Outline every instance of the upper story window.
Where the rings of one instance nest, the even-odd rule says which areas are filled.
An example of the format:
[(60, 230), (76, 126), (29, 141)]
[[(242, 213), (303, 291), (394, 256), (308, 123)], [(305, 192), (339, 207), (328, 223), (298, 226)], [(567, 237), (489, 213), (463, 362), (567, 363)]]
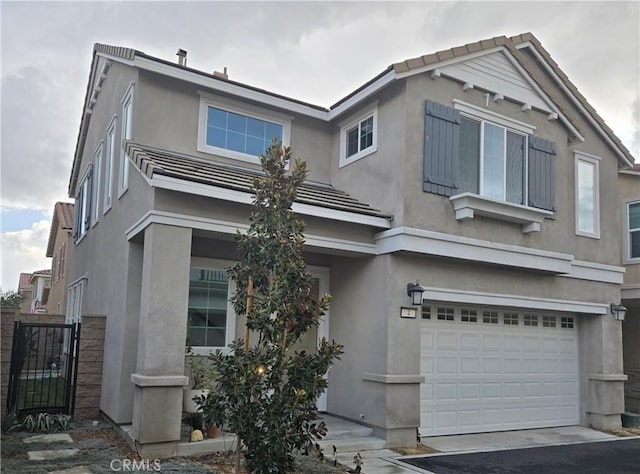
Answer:
[(254, 107), (236, 101), (214, 97), (201, 93), (199, 126), (198, 133), (198, 150), (204, 152), (253, 163), (259, 163), (259, 155), (264, 154), (275, 138), (285, 146), (289, 146), (291, 122), (291, 117), (258, 107)]
[(227, 265), (219, 261), (208, 261), (202, 258), (203, 262), (195, 261), (190, 270), (187, 334), (187, 344), (193, 347), (195, 354), (206, 355), (212, 350), (219, 349), (226, 350), (226, 346), (232, 342), (235, 336), (235, 318), (232, 306), (230, 302), (230, 283), (225, 269)]
[(576, 153), (575, 158), (575, 197), (576, 219), (576, 234), (583, 236), (595, 238), (600, 238), (599, 193), (599, 158), (580, 153)]
[(92, 225), (95, 225), (99, 220), (99, 199), (100, 195), (101, 173), (103, 162), (103, 152), (104, 146), (102, 141), (98, 146), (95, 153), (94, 164), (93, 190), (92, 203)]
[(340, 124), (340, 167), (344, 166), (377, 151), (377, 103), (362, 114), (351, 118)]
[(103, 205), (105, 214), (111, 207), (113, 191), (113, 184), (114, 166), (116, 143), (115, 137), (116, 117), (114, 117), (111, 122), (107, 130), (106, 151), (104, 185), (104, 190)]
[(626, 224), (627, 230), (625, 238), (626, 258), (629, 261), (640, 261), (640, 201), (626, 202)]
[(74, 241), (77, 242), (83, 238), (89, 228), (91, 217), (91, 202), (92, 194), (93, 172), (93, 166), (90, 164), (84, 176), (80, 182), (79, 190), (76, 196), (75, 208), (74, 237)]
[(129, 171), (129, 162), (124, 147), (125, 141), (132, 139), (133, 121), (133, 102), (134, 84), (131, 84), (128, 89), (122, 101), (122, 119), (121, 142), (119, 170), (118, 195), (119, 197), (128, 189)]
[(423, 191), (451, 197), (456, 213), (456, 220), (474, 218), (475, 214), (521, 224), (525, 233), (539, 231), (541, 222), (555, 212), (555, 143), (533, 135), (535, 127), (531, 125), (474, 105), (454, 99), (454, 108), (427, 100), (425, 107), (424, 162)]
[(503, 126), (492, 123), (488, 121), (462, 116), (460, 120), (459, 175), (458, 192), (470, 192), (494, 199), (520, 204), (526, 204), (526, 164), (527, 136)]

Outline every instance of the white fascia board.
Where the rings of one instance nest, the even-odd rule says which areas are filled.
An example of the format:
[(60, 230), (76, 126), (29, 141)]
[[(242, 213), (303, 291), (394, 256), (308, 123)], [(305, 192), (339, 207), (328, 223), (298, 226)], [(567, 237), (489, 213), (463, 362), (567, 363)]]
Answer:
[(573, 313), (602, 315), (609, 313), (609, 305), (600, 303), (579, 301), (550, 299), (528, 296), (478, 292), (454, 289), (427, 287), (423, 295), (423, 301), (439, 301), (460, 304), (469, 304), (486, 306), (518, 308), (542, 311), (551, 311)]
[(507, 58), (512, 64), (522, 75), (525, 79), (555, 114), (559, 117), (562, 122), (574, 135), (580, 142), (584, 142), (585, 140), (584, 136), (580, 133), (560, 110), (555, 104), (539, 86), (536, 81), (531, 78), (530, 76), (513, 56), (508, 50), (504, 50)]
[[(238, 231), (246, 233), (249, 228), (249, 224), (194, 216), (155, 210), (151, 210), (129, 228), (126, 232), (127, 240), (131, 240), (137, 235), (143, 232), (145, 228), (154, 223), (194, 229), (229, 235), (236, 235)], [(305, 234), (305, 246), (310, 247), (359, 254), (376, 255), (376, 244), (335, 238), (311, 234)]]
[(353, 107), (366, 99), (370, 96), (376, 93), (387, 85), (395, 80), (399, 77), (393, 69), (392, 69), (377, 80), (354, 95), (333, 109), (330, 110), (326, 120), (330, 121), (342, 114), (349, 111)]
[(289, 100), (227, 82), (204, 76), (188, 70), (178, 68), (146, 58), (136, 57), (133, 63), (135, 67), (167, 76), (204, 87), (247, 99), (272, 107), (277, 107), (295, 113), (327, 121), (328, 112), (324, 111)]
[(428, 255), (441, 256), (484, 263), (489, 263), (518, 268), (528, 269), (557, 274), (571, 274), (573, 255), (504, 244), (443, 233), (404, 227), (397, 227), (377, 234), (374, 237), (378, 245), (378, 254), (386, 254), (401, 251), (409, 251)]
[(597, 129), (608, 144), (614, 148), (623, 162), (629, 166), (633, 166), (633, 164), (619, 148), (610, 138), (607, 133), (603, 130), (601, 126), (592, 116), (590, 112), (586, 110), (581, 102), (569, 89), (561, 79), (549, 65), (531, 42), (526, 42), (517, 46), (518, 49), (522, 49), (526, 47), (530, 48), (533, 53), (547, 71), (565, 93), (571, 98), (575, 105), (587, 119), (591, 125)]
[(594, 281), (599, 282), (618, 284), (622, 284), (624, 279), (625, 267), (608, 265), (585, 261), (573, 260), (571, 266), (572, 266), (570, 274), (562, 275), (559, 276), (570, 278)]
[[(245, 204), (252, 204), (254, 198), (252, 194), (189, 181), (170, 177), (160, 176), (154, 176), (151, 181), (152, 186), (163, 189), (167, 189), (180, 192), (199, 195), (227, 201)], [(391, 224), (388, 219), (381, 217), (360, 214), (301, 203), (294, 202), (291, 210), (297, 214), (365, 225), (380, 228), (390, 228)]]

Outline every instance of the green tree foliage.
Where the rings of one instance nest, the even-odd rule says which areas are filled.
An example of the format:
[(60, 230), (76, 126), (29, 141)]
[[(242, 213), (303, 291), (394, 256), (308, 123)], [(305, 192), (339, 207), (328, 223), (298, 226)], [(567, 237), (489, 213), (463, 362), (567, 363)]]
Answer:
[(16, 291), (6, 291), (2, 292), (0, 291), (0, 306), (4, 307), (9, 306), (16, 307), (20, 305), (24, 299), (24, 296), (20, 294)]
[(312, 279), (306, 268), (302, 253), (304, 223), (290, 210), (298, 189), (306, 177), (306, 163), (297, 158), (289, 173), (285, 164), (292, 162), (290, 149), (275, 141), (260, 158), (265, 175), (254, 180), (255, 197), (250, 217), (250, 227), (246, 235), (238, 233), (237, 240), (241, 261), (229, 270), (230, 277), (237, 282), (237, 291), (232, 300), (237, 315), (247, 314), (247, 326), (253, 333), (250, 345), (245, 346), (244, 340), (238, 340), (231, 346), (232, 356), (218, 352), (212, 356), (217, 386), (203, 402), (206, 418), (238, 434), (246, 447), (245, 462), (252, 473), (285, 473), (294, 471), (294, 451), (306, 448), (315, 438), (319, 439), (327, 432), (324, 423), (316, 423), (316, 401), (326, 388), (325, 374), (342, 353), (343, 345), (323, 339), (315, 353), (293, 350), (292, 346), (313, 326), (317, 326), (330, 301), (330, 295), (324, 295), (316, 302), (311, 292)]

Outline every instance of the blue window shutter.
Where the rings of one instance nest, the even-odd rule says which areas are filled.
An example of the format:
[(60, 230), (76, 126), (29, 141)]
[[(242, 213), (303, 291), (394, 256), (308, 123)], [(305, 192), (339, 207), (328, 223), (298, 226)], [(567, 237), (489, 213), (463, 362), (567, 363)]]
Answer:
[(452, 108), (427, 100), (425, 104), (424, 164), (423, 191), (448, 196), (452, 195), (456, 185), (458, 162), (460, 112)]
[(528, 205), (534, 207), (556, 212), (555, 201), (555, 166), (556, 148), (554, 142), (530, 135), (529, 137), (528, 176)]

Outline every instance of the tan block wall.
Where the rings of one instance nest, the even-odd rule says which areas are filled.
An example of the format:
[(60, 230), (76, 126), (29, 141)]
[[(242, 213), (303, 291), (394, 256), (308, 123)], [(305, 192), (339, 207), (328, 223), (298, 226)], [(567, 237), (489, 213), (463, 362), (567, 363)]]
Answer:
[[(99, 417), (99, 408), (102, 373), (102, 366), (104, 347), (104, 339), (106, 320), (105, 316), (83, 316), (81, 326), (77, 383), (76, 388), (75, 419), (90, 419)], [(14, 322), (18, 320), (29, 323), (37, 322), (63, 324), (65, 319), (63, 315), (36, 314), (19, 314), (19, 308), (2, 308), (0, 327), (0, 399), (2, 416), (6, 416), (6, 404), (14, 327)]]

